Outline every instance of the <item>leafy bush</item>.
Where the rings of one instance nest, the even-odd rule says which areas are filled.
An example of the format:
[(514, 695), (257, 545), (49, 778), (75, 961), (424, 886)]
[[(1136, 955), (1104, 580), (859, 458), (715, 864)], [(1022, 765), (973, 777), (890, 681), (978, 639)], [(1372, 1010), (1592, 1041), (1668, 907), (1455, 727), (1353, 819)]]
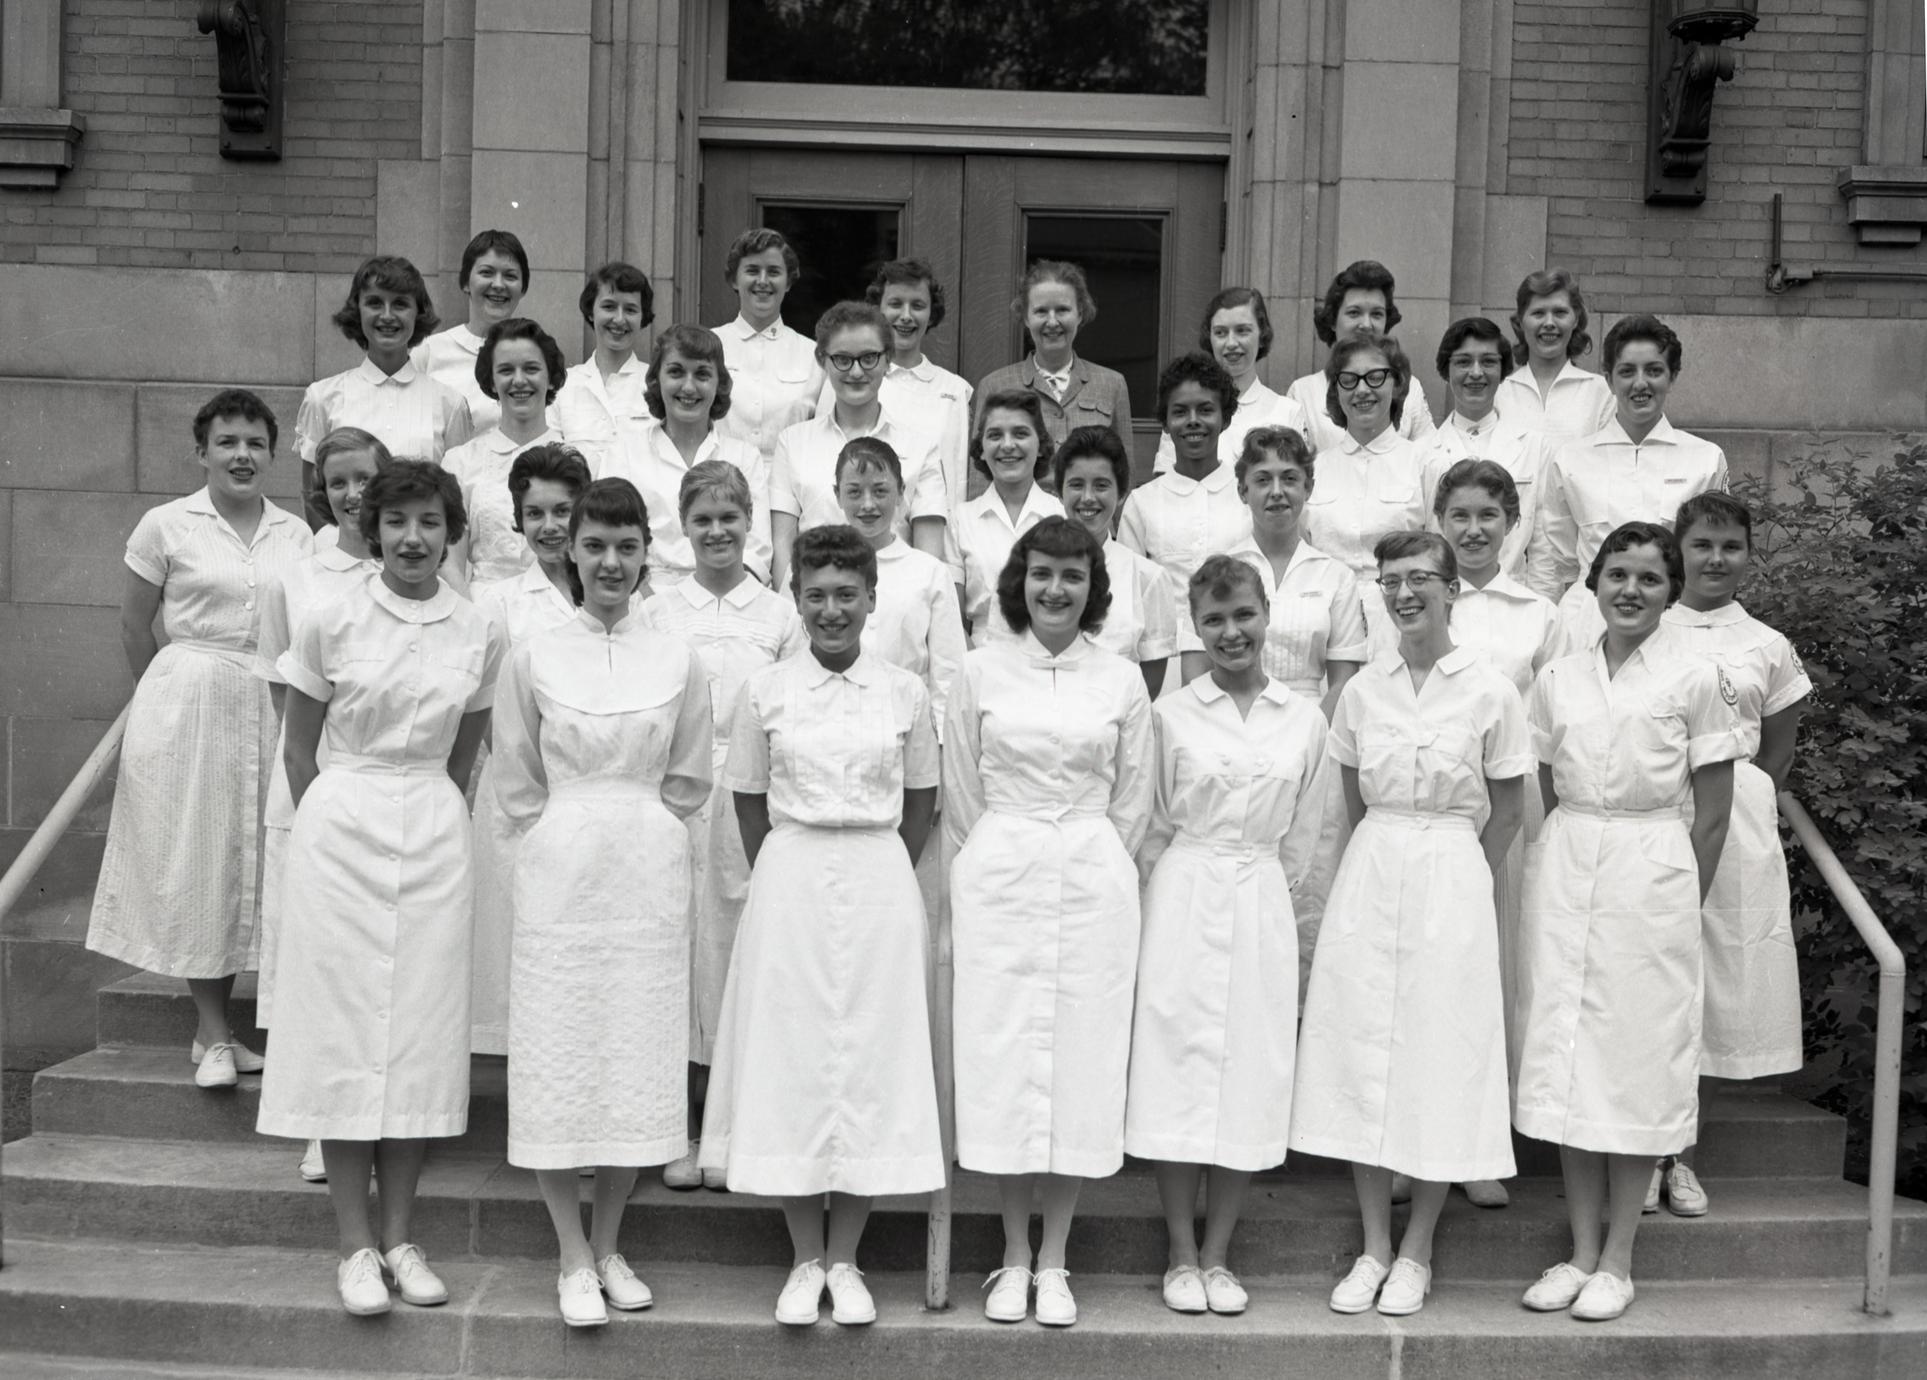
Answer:
[[(1777, 475), (1772, 494), (1757, 482), (1735, 486), (1755, 514), (1755, 547), (1760, 564), (1741, 596), (1749, 610), (1792, 640), (1814, 683), (1790, 784), (1905, 955), (1908, 971), (1905, 1000), (1899, 1174), (1904, 1191), (1927, 1191), (1927, 1026), (1921, 1018), (1927, 987), (1927, 444), (1915, 444), (1882, 461), (1840, 450), (1816, 450)], [(1857, 1147), (1863, 1147), (1872, 1109), (1877, 969), (1860, 938), (1789, 834), (1794, 910), (1801, 963), (1808, 1066), (1802, 1080), (1818, 1087), (1817, 1101), (1850, 1117)]]

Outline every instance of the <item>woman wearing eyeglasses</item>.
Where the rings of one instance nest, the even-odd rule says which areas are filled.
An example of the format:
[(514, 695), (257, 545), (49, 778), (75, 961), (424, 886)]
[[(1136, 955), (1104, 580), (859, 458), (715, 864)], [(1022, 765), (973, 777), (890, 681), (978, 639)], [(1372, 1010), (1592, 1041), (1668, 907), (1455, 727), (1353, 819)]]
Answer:
[(944, 477), (935, 440), (909, 419), (897, 417), (880, 401), (879, 392), (888, 361), (889, 325), (879, 308), (867, 302), (841, 301), (824, 312), (816, 326), (816, 361), (829, 377), (835, 405), (785, 429), (775, 444), (769, 495), (774, 587), (785, 588), (791, 549), (799, 530), (846, 522), (837, 498), (836, 463), (845, 443), (859, 436), (874, 436), (888, 443), (901, 460), (904, 497), (898, 532), (914, 547), (942, 560), (948, 511)]
[(1315, 548), (1347, 564), (1357, 581), (1373, 654), (1389, 651), (1397, 640), (1397, 630), (1371, 583), (1378, 576), (1374, 545), (1388, 532), (1425, 529), (1430, 515), (1423, 484), (1425, 447), (1400, 433), (1411, 384), (1410, 366), (1397, 341), (1390, 337), (1356, 337), (1339, 340), (1326, 363), (1326, 415), (1345, 432), (1316, 456), (1317, 485), (1307, 497), (1302, 522), (1304, 536)]
[[(1358, 670), (1341, 692), (1328, 737), (1353, 831), (1337, 869), (1313, 961), (1298, 1046), (1289, 1149), (1353, 1162), (1365, 1249), (1330, 1298), (1335, 1312), (1403, 1315), (1419, 1311), (1430, 1288), (1433, 1232), (1451, 1182), (1508, 1178), (1514, 1173), (1494, 882), (1521, 819), (1524, 775), (1535, 765), (1523, 705), (1512, 683), (1482, 656), (1454, 645), (1448, 619), (1459, 588), (1452, 548), (1434, 532), (1398, 532), (1375, 543), (1375, 597), (1397, 631), (1396, 646)], [(1390, 1204), (1394, 1172), (1413, 1178), (1411, 1215), (1394, 1255)]]

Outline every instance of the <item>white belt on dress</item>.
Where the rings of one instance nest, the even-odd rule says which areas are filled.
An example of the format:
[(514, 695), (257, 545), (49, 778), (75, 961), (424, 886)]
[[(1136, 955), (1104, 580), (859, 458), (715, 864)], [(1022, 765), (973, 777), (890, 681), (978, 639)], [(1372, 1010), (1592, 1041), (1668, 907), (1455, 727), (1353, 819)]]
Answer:
[(549, 788), (551, 800), (564, 796), (593, 798), (630, 799), (640, 796), (659, 800), (662, 780), (611, 775), (581, 778), (561, 783), (552, 783)]
[(1057, 823), (1069, 820), (1104, 819), (1108, 817), (1108, 807), (1094, 807), (1088, 808), (1070, 805), (1056, 807), (1042, 806), (1032, 802), (1017, 804), (986, 800), (986, 812), (1012, 817)]
[(1374, 805), (1368, 807), (1366, 817), (1394, 827), (1418, 829), (1454, 829), (1477, 833), (1476, 825), (1470, 817), (1444, 812), (1415, 811)]
[(254, 656), (253, 650), (204, 640), (190, 639), (174, 639), (165, 644), (160, 650), (179, 649), (183, 651), (212, 656), (246, 670), (252, 671)]
[(331, 753), (323, 767), (324, 771), (337, 769), (351, 772), (388, 774), (410, 776), (448, 776), (447, 760), (395, 759), (366, 755), (343, 753)]
[(1594, 818), (1614, 820), (1663, 821), (1683, 818), (1682, 808), (1678, 806), (1660, 807), (1644, 810), (1618, 809), (1582, 804), (1561, 800), (1556, 808), (1578, 815)]
[(1169, 846), (1173, 850), (1178, 850), (1231, 859), (1241, 862), (1279, 861), (1277, 844), (1257, 845), (1236, 843), (1180, 833), (1173, 837)]

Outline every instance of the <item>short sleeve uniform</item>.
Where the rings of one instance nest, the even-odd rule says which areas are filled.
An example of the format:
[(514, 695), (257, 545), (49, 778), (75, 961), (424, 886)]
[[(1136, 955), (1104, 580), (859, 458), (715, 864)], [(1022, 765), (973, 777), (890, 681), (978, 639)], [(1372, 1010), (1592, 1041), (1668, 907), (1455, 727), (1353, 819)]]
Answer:
[(1600, 375), (1584, 370), (1568, 359), (1543, 395), (1529, 367), (1516, 369), (1500, 382), (1495, 392), (1494, 408), (1506, 422), (1544, 437), (1553, 447), (1567, 440), (1590, 436), (1605, 427), (1614, 417), (1616, 405), (1608, 382)]
[(1131, 492), (1122, 512), (1118, 541), (1166, 570), (1180, 652), (1203, 650), (1192, 623), (1186, 590), (1190, 576), (1208, 555), (1229, 551), (1250, 536), (1250, 512), (1239, 495), (1232, 467), (1221, 464), (1200, 479), (1192, 479), (1174, 470)]
[[(1323, 370), (1297, 378), (1289, 387), (1286, 395), (1303, 409), (1309, 429), (1306, 438), (1315, 455), (1337, 446), (1348, 434), (1347, 427), (1333, 422), (1327, 409), (1327, 399), (1330, 383)], [(1421, 388), (1415, 380), (1411, 386), (1398, 423), (1391, 430), (1406, 440), (1422, 444), (1435, 429), (1435, 424)]]
[(1356, 580), (1349, 569), (1302, 538), (1293, 550), (1282, 578), (1275, 575), (1271, 561), (1251, 536), (1228, 553), (1255, 568), (1264, 581), (1269, 601), (1269, 618), (1263, 657), (1265, 673), (1284, 682), (1291, 690), (1316, 702), (1324, 695), (1328, 661), (1363, 662), (1367, 656), (1367, 631)]
[(349, 425), (369, 432), (382, 441), (392, 455), (440, 462), (446, 452), (468, 441), (479, 430), (463, 394), (443, 384), (410, 362), (390, 376), (365, 357), (356, 367), (308, 385), (294, 428), (300, 459), (311, 463), (319, 445), (332, 430)]
[[(1245, 438), (1254, 430), (1263, 427), (1284, 427), (1295, 431), (1309, 443), (1309, 422), (1304, 409), (1296, 399), (1276, 392), (1255, 377), (1239, 396), (1236, 407), (1219, 438), (1218, 455), (1221, 463), (1234, 466), (1242, 451)], [(1153, 467), (1155, 473), (1163, 473), (1175, 467), (1175, 447), (1167, 433), (1160, 437)]]
[(608, 454), (595, 477), (629, 479), (643, 496), (650, 518), (649, 564), (653, 586), (664, 586), (688, 578), (695, 571), (695, 554), (680, 521), (681, 482), (693, 465), (713, 460), (730, 464), (742, 474), (752, 499), (744, 563), (765, 578), (770, 570), (768, 475), (762, 456), (750, 443), (713, 427), (698, 448), (694, 461), (686, 461), (663, 425), (651, 418), (630, 428)]
[(946, 530), (947, 556), (964, 590), (964, 614), (970, 619), (972, 645), (979, 645), (996, 638), (1014, 639), (1019, 636), (1004, 619), (997, 605), (997, 585), (1017, 538), (1045, 517), (1064, 515), (1061, 502), (1032, 483), (1013, 524), (1006, 505), (993, 486), (964, 504)]
[(442, 463), (459, 481), (468, 520), (467, 541), (470, 579), (475, 582), (501, 581), (519, 574), (533, 564), (534, 558), (522, 533), (516, 529), (508, 478), (515, 459), (531, 447), (561, 441), (560, 433), (550, 429), (528, 442), (520, 444), (495, 428), (448, 452)]
[(1345, 431), (1331, 448), (1320, 452), (1316, 461), (1316, 483), (1304, 506), (1301, 537), (1352, 570), (1369, 634), (1369, 651), (1374, 655), (1393, 649), (1398, 636), (1374, 582), (1378, 573), (1374, 549), (1378, 540), (1389, 532), (1425, 530), (1431, 522), (1431, 505), (1424, 489), (1425, 451), (1390, 428), (1363, 446)]
[(1113, 538), (1105, 542), (1103, 553), (1111, 585), (1112, 602), (1102, 626), (1088, 635), (1095, 645), (1138, 664), (1162, 662), (1177, 653), (1177, 614), (1170, 588), (1170, 577), (1163, 568)]
[(731, 406), (718, 425), (723, 434), (753, 445), (768, 466), (774, 462), (777, 439), (786, 427), (810, 418), (825, 380), (815, 357), (814, 342), (779, 321), (759, 332), (740, 316), (714, 330), (722, 344), (731, 386)]

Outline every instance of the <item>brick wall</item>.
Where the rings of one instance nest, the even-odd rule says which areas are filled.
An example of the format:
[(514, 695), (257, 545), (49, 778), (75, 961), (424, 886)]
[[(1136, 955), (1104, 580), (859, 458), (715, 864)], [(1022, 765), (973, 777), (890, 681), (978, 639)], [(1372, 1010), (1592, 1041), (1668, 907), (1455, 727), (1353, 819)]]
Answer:
[(1507, 192), (1548, 197), (1548, 259), (1576, 271), (1600, 308), (1699, 314), (1927, 318), (1927, 284), (1815, 282), (1777, 297), (1764, 291), (1773, 192), (1785, 193), (1784, 232), (1788, 261), (1843, 264), (1921, 263), (1917, 250), (1859, 250), (1835, 182), (1840, 169), (1862, 160), (1867, 0), (1760, 0), (1760, 24), (1736, 49), (1740, 69), (1715, 95), (1709, 199), (1700, 207), (1653, 207), (1643, 203), (1650, 0), (1516, 0)]
[(277, 163), (229, 162), (218, 157), (215, 43), (195, 27), (196, 0), (64, 0), (65, 102), (88, 121), (75, 166), (56, 191), (0, 193), (0, 262), (342, 273), (376, 250), (376, 160), (420, 157), (422, 2), (417, 0), (334, 3), (288, 0), (283, 159)]

